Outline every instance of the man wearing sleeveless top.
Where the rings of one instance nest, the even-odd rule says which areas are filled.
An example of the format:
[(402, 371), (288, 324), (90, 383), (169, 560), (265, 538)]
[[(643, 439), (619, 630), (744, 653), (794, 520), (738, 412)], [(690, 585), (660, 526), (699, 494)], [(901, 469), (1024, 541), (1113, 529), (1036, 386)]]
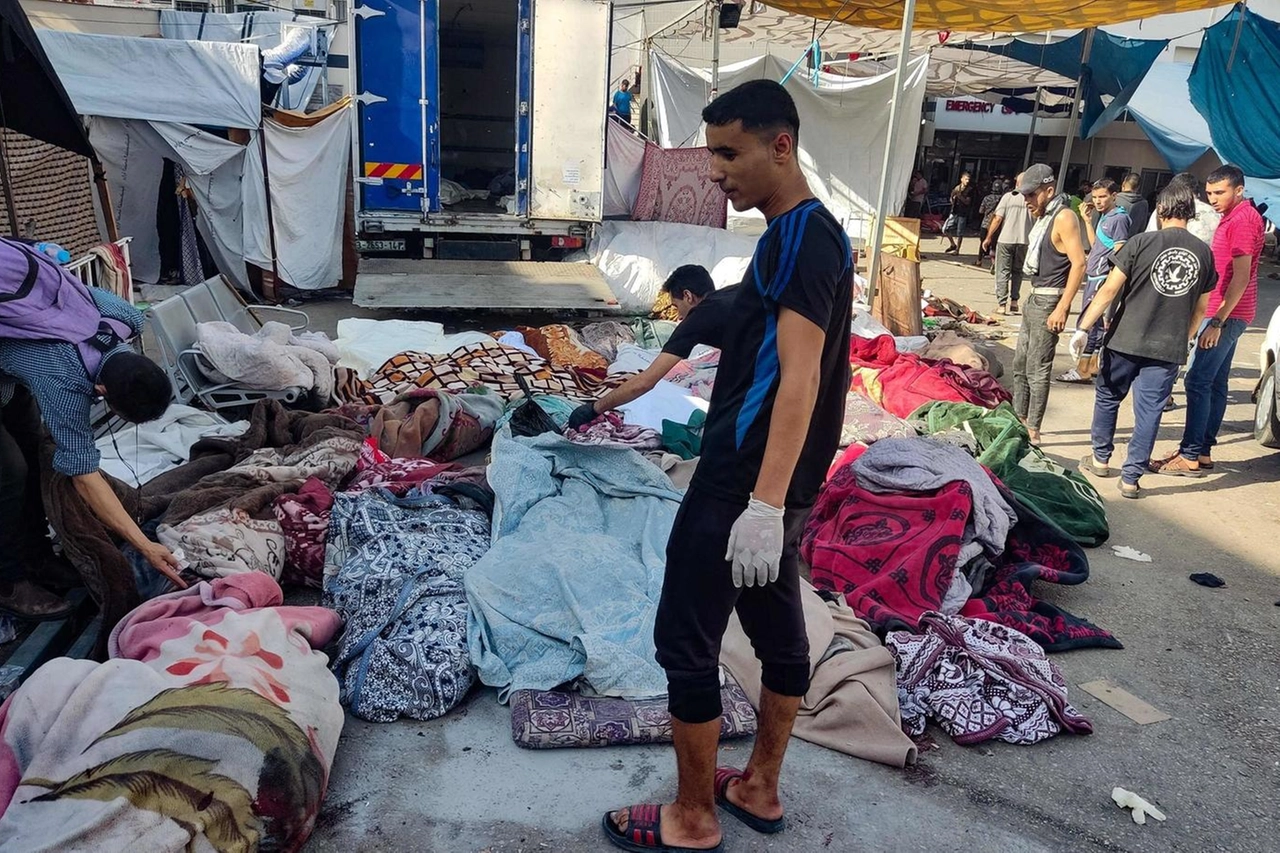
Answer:
[(1036, 164), (1027, 169), (1017, 187), (1036, 221), (1029, 237), (1024, 273), (1030, 280), (1031, 291), (1023, 306), (1023, 318), (1014, 359), (1014, 409), (1026, 426), (1032, 444), (1039, 445), (1041, 425), (1047, 403), (1054, 357), (1059, 335), (1065, 327), (1074, 298), (1084, 279), (1086, 268), (1084, 224), (1071, 208), (1066, 194), (1058, 192), (1055, 174), (1046, 164)]

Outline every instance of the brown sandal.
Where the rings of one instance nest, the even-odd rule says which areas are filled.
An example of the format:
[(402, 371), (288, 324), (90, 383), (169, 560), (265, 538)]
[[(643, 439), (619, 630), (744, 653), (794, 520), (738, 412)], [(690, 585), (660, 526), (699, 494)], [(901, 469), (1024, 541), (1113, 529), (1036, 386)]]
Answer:
[(1154, 473), (1191, 478), (1203, 478), (1205, 473), (1197, 464), (1187, 460), (1178, 453), (1173, 458), (1154, 463), (1150, 467)]

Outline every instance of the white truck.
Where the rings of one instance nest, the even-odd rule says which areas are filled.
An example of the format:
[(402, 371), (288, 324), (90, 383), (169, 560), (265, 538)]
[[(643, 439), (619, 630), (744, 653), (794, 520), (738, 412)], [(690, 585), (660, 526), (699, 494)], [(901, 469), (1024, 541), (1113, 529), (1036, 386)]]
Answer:
[(361, 255), (354, 301), (363, 307), (617, 310), (617, 304), (599, 271), (590, 264), (560, 262), (571, 251), (583, 247), (601, 219), (612, 5), (600, 0), (361, 0), (352, 8), (354, 117), (353, 142), (357, 252)]

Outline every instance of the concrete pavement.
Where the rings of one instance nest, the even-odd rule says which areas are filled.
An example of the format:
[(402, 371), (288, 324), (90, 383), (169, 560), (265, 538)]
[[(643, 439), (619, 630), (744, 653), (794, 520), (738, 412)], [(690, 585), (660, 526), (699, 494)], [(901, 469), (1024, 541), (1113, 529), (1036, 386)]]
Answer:
[[(1109, 509), (1113, 544), (1128, 545), (1153, 556), (1150, 564), (1120, 559), (1106, 546), (1090, 552), (1092, 579), (1081, 587), (1040, 586), (1041, 595), (1117, 634), (1126, 649), (1074, 651), (1053, 656), (1067, 678), (1072, 703), (1095, 722), (1092, 737), (1061, 736), (1030, 748), (997, 744), (958, 748), (936, 727), (929, 731), (938, 744), (907, 771), (892, 770), (793, 740), (783, 783), (792, 825), (781, 837), (764, 838), (729, 819), (723, 824), (728, 851), (1151, 851), (1279, 851), (1276, 793), (1280, 788), (1280, 564), (1275, 545), (1280, 515), (1280, 454), (1257, 446), (1251, 435), (1260, 328), (1280, 299), (1280, 281), (1263, 280), (1258, 324), (1241, 339), (1233, 374), (1232, 397), (1214, 474), (1198, 481), (1147, 476), (1143, 501), (1122, 501), (1112, 481), (1096, 481)], [(608, 808), (672, 797), (675, 779), (673, 753), (666, 747), (533, 752), (520, 750), (510, 741), (509, 712), (487, 688), (474, 691), (462, 708), (440, 720), (379, 725), (348, 718), (311, 851), (593, 851), (610, 849), (599, 832), (600, 815)], [(1087, 450), (1093, 388), (1055, 384), (1048, 403), (1044, 447), (1059, 462), (1072, 466)], [(924, 286), (988, 313), (995, 309), (990, 273), (946, 258), (930, 240)], [(1173, 717), (1141, 727), (1079, 689), (1078, 684), (1108, 678)], [(1109, 798), (1117, 784), (1146, 797), (1167, 812), (1168, 822), (1137, 826)], [(1166, 414), (1158, 450), (1177, 441), (1182, 425), (1184, 396), (1178, 388), (1179, 408)], [(341, 302), (307, 306), (321, 329), (352, 313)], [(1186, 577), (1196, 571), (1213, 571), (1229, 583), (1222, 589), (1199, 588)], [(744, 762), (750, 742), (725, 746), (724, 762)], [(1133, 421), (1124, 408), (1118, 445)], [(1064, 336), (1056, 372), (1068, 367)]]

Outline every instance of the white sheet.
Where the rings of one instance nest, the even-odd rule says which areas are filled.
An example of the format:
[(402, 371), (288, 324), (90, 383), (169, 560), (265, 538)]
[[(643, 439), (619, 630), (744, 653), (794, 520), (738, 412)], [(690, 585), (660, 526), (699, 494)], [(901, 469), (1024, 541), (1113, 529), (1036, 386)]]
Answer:
[[(286, 282), (305, 291), (336, 286), (342, 274), (343, 222), (349, 165), (351, 105), (346, 106), (311, 127), (299, 128), (286, 127), (269, 118), (263, 120), (279, 273)], [(250, 260), (264, 269), (271, 269), (261, 165), (261, 149), (255, 145), (246, 150), (245, 221), (263, 224), (245, 231), (245, 250)]]
[[(237, 43), (249, 41), (263, 51), (276, 47), (281, 43), (281, 23), (303, 20), (312, 23), (317, 20), (293, 12), (264, 10), (251, 12), (215, 13), (161, 9), (160, 14), (160, 30), (163, 38), (196, 41)], [(284, 86), (276, 104), (282, 108), (300, 110), (307, 104), (323, 75), (320, 68), (308, 68), (301, 80)], [(332, 32), (337, 29), (335, 24), (324, 28)]]
[(182, 41), (163, 39), (101, 35), (37, 29), (41, 43), (78, 113), (82, 115), (185, 123), (236, 128), (257, 128), (261, 119), (260, 56), (257, 45)]
[(651, 310), (663, 281), (678, 267), (685, 264), (698, 264), (708, 269), (718, 288), (741, 282), (755, 248), (756, 238), (708, 227), (660, 222), (605, 221), (599, 226), (587, 252), (590, 259), (602, 272), (624, 313), (646, 313)]
[(248, 429), (249, 421), (229, 423), (217, 415), (187, 406), (174, 404), (160, 419), (141, 425), (131, 425), (116, 431), (114, 437), (109, 434), (97, 440), (97, 447), (101, 455), (100, 469), (133, 486), (144, 484), (159, 475), (188, 461), (191, 446), (201, 438), (211, 436), (238, 436)]
[[(801, 121), (799, 140), (801, 166), (814, 193), (844, 225), (851, 237), (869, 239), (873, 207), (878, 193), (889, 124), (889, 106), (895, 92), (892, 72), (861, 80), (821, 74), (821, 88), (816, 89), (803, 73), (796, 73), (784, 84), (795, 100)], [(710, 69), (692, 69), (653, 51), (651, 79), (660, 130), (658, 142), (664, 147), (682, 147), (704, 143), (700, 113), (707, 101)], [(912, 59), (899, 101), (896, 138), (900, 141), (890, 161), (890, 210), (900, 210), (914, 162), (929, 56)], [(753, 79), (782, 80), (791, 64), (776, 56), (765, 56), (721, 68), (720, 88), (722, 92)]]
[(468, 331), (447, 336), (441, 323), (426, 321), (386, 320), (382, 321), (358, 318), (347, 318), (338, 322), (336, 343), (340, 356), (339, 365), (354, 370), (361, 378), (367, 378), (393, 356), (405, 351), (413, 351), (434, 354), (446, 354), (465, 345), (481, 342), (492, 342), (493, 338), (484, 332)]
[(611, 120), (607, 123), (606, 136), (606, 165), (603, 195), (603, 217), (625, 217), (629, 219), (639, 192), (646, 143), (638, 136), (625, 129), (620, 122)]
[(696, 410), (706, 412), (709, 408), (709, 402), (702, 399), (688, 389), (663, 380), (657, 383), (654, 388), (644, 395), (618, 409), (624, 416), (625, 422), (651, 428), (661, 433), (663, 420), (669, 420), (686, 425), (691, 414)]

